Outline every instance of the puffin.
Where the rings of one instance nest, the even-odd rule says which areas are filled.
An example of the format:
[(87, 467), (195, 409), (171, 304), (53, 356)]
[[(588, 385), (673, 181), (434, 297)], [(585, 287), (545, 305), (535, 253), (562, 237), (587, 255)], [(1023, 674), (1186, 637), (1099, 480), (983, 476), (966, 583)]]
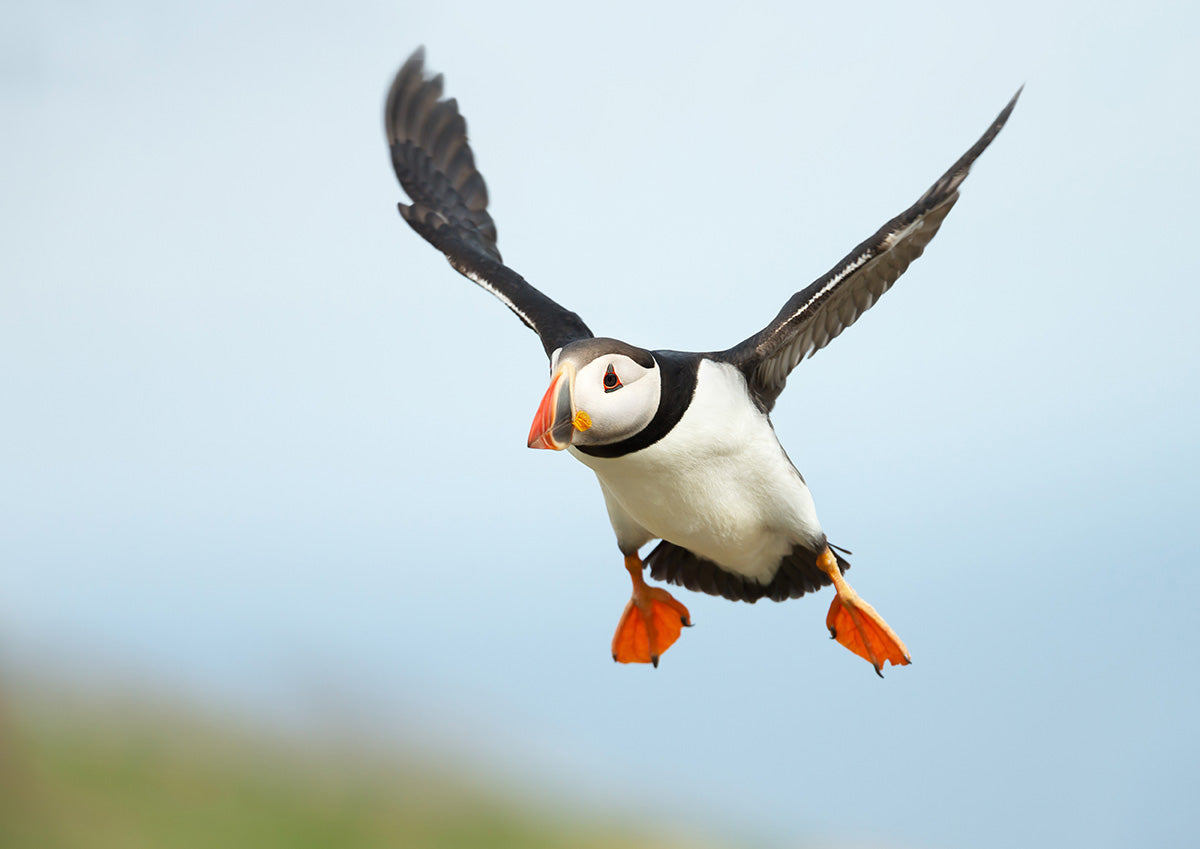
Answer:
[[(443, 97), (443, 76), (426, 74), (424, 48), (418, 48), (397, 71), (386, 99), (384, 121), (393, 169), (411, 203), (398, 203), (400, 215), (414, 231), (444, 254), (453, 268), (496, 297), (539, 337), (550, 364), (550, 382), (535, 413), (526, 444), (531, 448), (567, 451), (595, 473), (633, 590), (610, 645), (615, 662), (654, 664), (692, 622), (687, 607), (661, 587), (648, 585), (644, 577), (736, 601), (787, 600), (833, 585), (835, 592), (825, 621), (831, 637), (882, 673), (884, 664), (908, 665), (912, 658), (902, 639), (845, 579), (848, 551), (830, 544), (819, 521), (810, 489), (779, 441), (770, 414), (794, 367), (827, 345), (875, 303), (926, 248), (959, 198), (959, 189), (974, 162), (1004, 127), (1021, 93), (1019, 89), (986, 131), (914, 204), (888, 221), (822, 276), (792, 296), (765, 327), (729, 348), (708, 352), (649, 349), (593, 333), (582, 319), (537, 289), (501, 260), (485, 182), (476, 165), (456, 99)], [(639, 551), (656, 539), (659, 543), (642, 559)]]

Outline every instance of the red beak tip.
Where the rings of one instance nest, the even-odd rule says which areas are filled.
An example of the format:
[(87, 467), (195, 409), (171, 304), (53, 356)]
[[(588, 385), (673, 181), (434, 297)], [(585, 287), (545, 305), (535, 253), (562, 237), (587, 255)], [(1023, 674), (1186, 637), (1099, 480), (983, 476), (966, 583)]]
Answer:
[(569, 446), (573, 434), (570, 372), (561, 371), (556, 374), (542, 399), (532, 423), (527, 444), (531, 448), (562, 450)]

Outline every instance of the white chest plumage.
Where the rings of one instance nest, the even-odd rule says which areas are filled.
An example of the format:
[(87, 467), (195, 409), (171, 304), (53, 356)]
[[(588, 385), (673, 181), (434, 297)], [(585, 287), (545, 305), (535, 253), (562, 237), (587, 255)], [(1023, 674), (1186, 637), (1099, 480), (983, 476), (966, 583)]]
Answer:
[(655, 538), (666, 539), (743, 576), (765, 582), (772, 578), (779, 562), (798, 542), (816, 548), (823, 536), (809, 490), (785, 454), (766, 415), (751, 402), (742, 373), (728, 364), (705, 360), (701, 362), (692, 403), (674, 428), (654, 445), (617, 458), (597, 458), (572, 449), (576, 457), (595, 472), (601, 484), (619, 545), (628, 553)]

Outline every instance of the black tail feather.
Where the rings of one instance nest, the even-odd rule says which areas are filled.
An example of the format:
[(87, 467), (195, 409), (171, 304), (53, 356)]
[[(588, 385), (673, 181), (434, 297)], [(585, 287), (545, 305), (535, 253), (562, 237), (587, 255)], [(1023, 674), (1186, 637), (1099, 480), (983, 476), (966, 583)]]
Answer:
[[(818, 554), (802, 546), (795, 546), (790, 553), (782, 559), (772, 580), (767, 585), (751, 580), (730, 571), (682, 547), (664, 540), (653, 549), (644, 562), (653, 578), (693, 590), (733, 600), (753, 603), (762, 598), (768, 598), (777, 602), (799, 597), (831, 584), (831, 579), (816, 565)], [(846, 550), (830, 546), (842, 572), (850, 568), (850, 563), (838, 552)]]

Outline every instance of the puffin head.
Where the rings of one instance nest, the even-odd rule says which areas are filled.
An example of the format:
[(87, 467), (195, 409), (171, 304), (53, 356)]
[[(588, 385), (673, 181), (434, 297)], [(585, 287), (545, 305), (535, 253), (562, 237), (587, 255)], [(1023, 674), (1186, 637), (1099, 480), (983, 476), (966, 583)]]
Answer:
[(621, 441), (642, 430), (654, 417), (659, 405), (662, 383), (660, 368), (649, 351), (609, 338), (593, 338), (572, 343), (556, 351), (551, 360), (552, 379), (532, 423), (528, 447), (561, 450), (571, 445), (605, 445)]

